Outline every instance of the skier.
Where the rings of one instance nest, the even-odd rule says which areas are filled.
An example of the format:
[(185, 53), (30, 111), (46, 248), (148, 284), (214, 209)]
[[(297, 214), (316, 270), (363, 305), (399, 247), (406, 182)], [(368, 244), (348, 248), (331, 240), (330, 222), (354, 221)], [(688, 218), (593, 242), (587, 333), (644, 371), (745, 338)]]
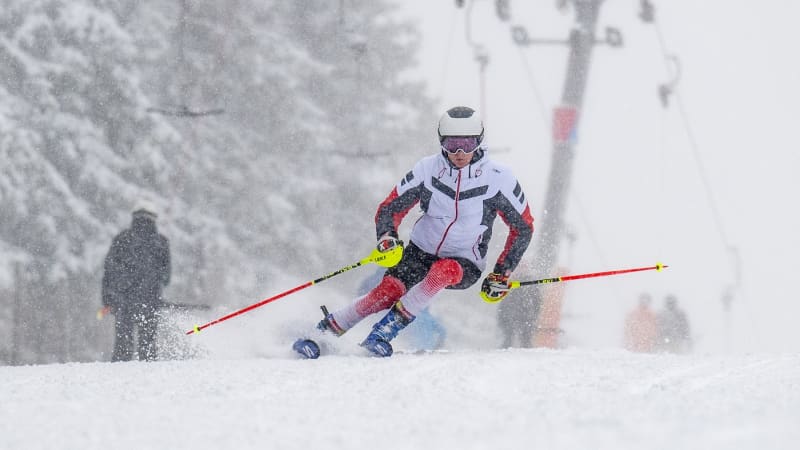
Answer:
[(169, 243), (167, 239), (157, 232), (155, 208), (148, 202), (140, 202), (133, 210), (131, 227), (123, 231), (114, 238), (105, 260), (104, 273), (102, 284), (102, 303), (111, 310), (115, 317), (115, 340), (112, 361), (130, 361), (134, 355), (134, 332), (138, 332), (138, 357), (148, 361), (155, 360), (157, 355), (156, 336), (158, 321), (158, 311), (162, 301), (161, 296), (163, 288), (169, 283), (171, 273)]
[[(484, 142), (484, 127), (478, 113), (471, 108), (460, 106), (448, 110), (439, 118), (438, 131), (441, 151), (420, 160), (403, 178), (379, 206), (375, 219), (379, 251), (388, 251), (404, 245), (397, 235), (400, 222), (414, 205), (420, 204), (423, 214), (414, 224), (408, 245), (399, 264), (387, 270), (379, 284), (365, 295), (355, 298), (350, 305), (329, 314), (324, 306), (325, 317), (316, 325), (320, 331), (340, 336), (367, 316), (388, 309), (388, 313), (376, 323), (361, 345), (376, 356), (391, 357), (393, 350), (390, 341), (422, 312), (442, 289), (465, 289), (477, 282), (486, 266), (486, 257), (495, 218), (499, 215), (510, 228), (505, 245), (492, 270), (483, 280), (481, 290), (485, 300), (501, 301), (509, 291), (508, 278), (529, 245), (533, 231), (533, 219), (523, 190), (509, 169), (490, 160)], [(292, 348), (306, 358), (319, 357), (319, 347), (312, 339), (299, 339)]]

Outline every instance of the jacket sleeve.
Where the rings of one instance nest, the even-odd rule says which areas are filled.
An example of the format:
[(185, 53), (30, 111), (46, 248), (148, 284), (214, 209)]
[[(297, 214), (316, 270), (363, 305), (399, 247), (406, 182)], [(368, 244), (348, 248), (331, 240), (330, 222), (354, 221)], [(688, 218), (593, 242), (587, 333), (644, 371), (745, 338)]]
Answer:
[(375, 217), (376, 227), (376, 233), (378, 238), (388, 233), (394, 237), (398, 237), (398, 229), (402, 220), (416, 203), (420, 201), (422, 191), (424, 187), (423, 170), (422, 162), (418, 162), (411, 171), (406, 174), (383, 201), (379, 206)]
[(122, 245), (119, 237), (115, 237), (107, 254), (104, 263), (104, 271), (102, 281), (101, 297), (102, 305), (114, 307), (119, 306), (120, 301), (119, 280), (122, 274), (121, 247)]
[(503, 181), (498, 195), (497, 210), (498, 214), (510, 229), (503, 250), (499, 256), (493, 270), (495, 273), (510, 274), (517, 266), (530, 243), (534, 228), (532, 215), (525, 195), (519, 182), (507, 171), (503, 171), (506, 177)]

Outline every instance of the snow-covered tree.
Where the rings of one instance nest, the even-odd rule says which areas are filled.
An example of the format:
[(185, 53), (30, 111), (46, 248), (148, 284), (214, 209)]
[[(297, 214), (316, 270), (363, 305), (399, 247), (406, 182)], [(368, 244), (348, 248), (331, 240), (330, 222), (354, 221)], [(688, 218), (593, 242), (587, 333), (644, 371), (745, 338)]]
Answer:
[[(94, 359), (110, 346), (108, 330), (94, 323), (93, 311), (99, 304), (99, 277), (111, 237), (129, 223), (131, 206), (145, 196), (160, 208), (159, 225), (172, 242), (174, 281), (166, 293), (183, 302), (241, 304), (253, 299), (247, 295), (268, 292), (283, 271), (309, 276), (360, 256), (372, 241), (374, 207), (410, 162), (423, 154), (433, 115), (421, 86), (405, 81), (404, 73), (414, 62), (416, 32), (409, 25), (393, 21), (390, 1), (304, 2), (184, 0), (8, 0), (0, 14), (0, 317), (17, 362)], [(0, 359), (9, 359), (9, 344), (0, 351)], [(216, 114), (188, 115), (181, 113), (211, 111)], [(64, 328), (75, 330), (65, 341)]]

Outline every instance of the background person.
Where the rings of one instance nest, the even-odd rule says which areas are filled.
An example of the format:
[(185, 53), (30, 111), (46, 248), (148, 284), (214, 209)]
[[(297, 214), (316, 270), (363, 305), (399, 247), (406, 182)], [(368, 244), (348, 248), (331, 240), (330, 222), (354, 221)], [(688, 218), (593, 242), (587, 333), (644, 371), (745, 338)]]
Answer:
[[(531, 348), (534, 344), (534, 337), (541, 306), (540, 297), (536, 296), (535, 288), (525, 288), (512, 290), (503, 301), (498, 304), (497, 315), (498, 325), (501, 332), (502, 339), (500, 348)], [(520, 263), (514, 274), (515, 279), (524, 280), (532, 279), (533, 273), (530, 262), (525, 260)]]
[(155, 208), (149, 202), (141, 202), (133, 209), (131, 226), (120, 233), (114, 238), (105, 260), (102, 284), (102, 304), (110, 309), (115, 318), (115, 339), (112, 361), (128, 361), (134, 359), (135, 335), (138, 335), (138, 358), (150, 361), (155, 360), (157, 356), (157, 348), (156, 339), (163, 288), (169, 284), (171, 272), (169, 244), (167, 238), (157, 232)]
[(651, 309), (652, 297), (646, 293), (642, 293), (639, 297), (638, 303), (634, 310), (628, 313), (625, 320), (624, 337), (624, 348), (633, 352), (654, 352), (658, 337), (658, 330), (656, 316), (655, 312)]
[(665, 300), (664, 307), (657, 313), (658, 339), (658, 344), (659, 350), (674, 353), (687, 353), (691, 351), (692, 345), (691, 331), (687, 315), (679, 306), (675, 295), (668, 295)]

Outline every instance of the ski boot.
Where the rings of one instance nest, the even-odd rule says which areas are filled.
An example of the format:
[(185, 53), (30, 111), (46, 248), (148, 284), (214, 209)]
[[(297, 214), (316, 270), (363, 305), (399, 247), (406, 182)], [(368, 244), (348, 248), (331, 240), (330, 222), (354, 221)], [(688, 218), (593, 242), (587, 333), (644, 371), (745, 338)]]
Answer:
[(390, 357), (393, 353), (393, 348), (390, 341), (396, 337), (398, 333), (415, 319), (415, 316), (410, 313), (403, 307), (402, 303), (398, 301), (381, 320), (374, 325), (372, 331), (360, 345), (365, 348), (376, 356), (383, 357)]
[[(294, 342), (292, 349), (305, 359), (317, 359), (322, 353), (319, 343), (313, 339), (309, 338), (301, 338)], [(345, 331), (335, 321), (332, 315), (328, 311), (326, 306), (322, 305), (321, 308), (324, 318), (317, 324), (316, 329), (324, 334), (329, 333), (337, 337), (342, 335)]]

